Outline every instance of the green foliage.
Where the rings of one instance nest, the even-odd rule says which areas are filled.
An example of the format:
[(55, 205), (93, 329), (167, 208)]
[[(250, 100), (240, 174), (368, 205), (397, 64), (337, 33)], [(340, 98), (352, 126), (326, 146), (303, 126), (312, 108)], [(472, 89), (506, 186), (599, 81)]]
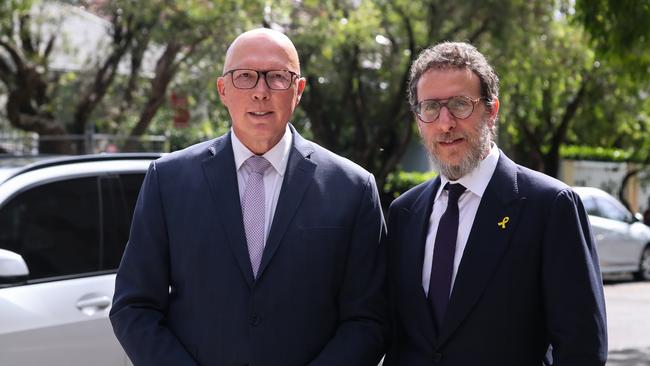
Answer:
[(646, 0), (577, 0), (575, 6), (575, 19), (578, 24), (582, 25), (591, 36), (590, 41), (602, 56), (614, 62), (620, 63), (626, 66), (627, 71), (632, 73), (638, 77), (647, 78), (650, 55), (647, 51), (650, 47), (650, 3)]
[[(150, 1), (120, 0), (101, 2), (70, 0), (64, 3), (95, 10), (111, 23), (110, 35), (139, 24), (121, 64), (129, 64), (140, 51), (151, 50), (156, 57), (170, 47), (179, 47), (169, 71), (172, 78), (165, 86), (152, 83), (152, 76), (139, 73), (135, 79), (123, 72), (118, 74), (88, 120), (98, 132), (127, 135), (138, 125), (143, 109), (157, 91), (164, 90), (162, 103), (148, 126), (147, 133), (168, 135), (174, 150), (219, 134), (229, 128), (229, 116), (216, 94), (215, 79), (221, 73), (226, 47), (239, 32), (264, 25), (282, 30), (294, 41), (301, 57), (302, 72), (309, 82), (293, 121), (302, 134), (373, 171), (381, 187), (400, 176), (392, 174), (417, 131), (405, 99), (408, 66), (422, 49), (443, 40), (469, 41), (487, 56), (501, 78), (499, 146), (518, 161), (541, 171), (563, 156), (612, 158), (609, 153), (585, 152), (587, 148), (563, 148), (568, 144), (620, 149), (617, 159), (645, 160), (650, 147), (650, 72), (648, 1), (618, 0), (470, 0), (459, 2), (436, 0), (419, 1), (399, 0), (278, 0), (154, 0)], [(42, 72), (45, 98), (36, 110), (70, 126), (79, 101), (92, 84), (101, 60), (88, 64), (84, 72), (54, 72), (48, 69), (47, 60), (39, 60), (38, 52), (26, 53), (27, 66)], [(31, 1), (0, 0), (0, 39), (20, 47), (17, 21), (31, 10)], [(169, 102), (171, 92), (188, 96), (190, 120), (188, 129), (173, 128), (174, 111)], [(0, 94), (10, 94), (13, 78), (0, 79)], [(0, 70), (11, 70), (11, 60), (0, 44), (0, 58), (9, 66)], [(38, 31), (33, 35), (35, 50), (43, 50), (46, 39), (37, 40)], [(97, 56), (105, 55), (112, 49), (109, 43), (106, 49), (98, 50)], [(35, 19), (25, 29), (40, 29)]]
[[(389, 174), (383, 187), (384, 200), (388, 199), (391, 201), (411, 188), (417, 185), (434, 178), (438, 175), (434, 172), (414, 172), (396, 171)], [(386, 205), (390, 202), (386, 202), (384, 204)]]
[(558, 149), (566, 131), (570, 130), (572, 120), (568, 119), (567, 112), (571, 102), (578, 96), (593, 71), (594, 55), (584, 44), (583, 35), (579, 28), (572, 27), (563, 19), (549, 20), (535, 36), (513, 37), (519, 44), (509, 51), (504, 65), (498, 65), (501, 76), (501, 124), (505, 129), (508, 147), (515, 152), (517, 159), (534, 168), (541, 170), (545, 168), (545, 155)]
[(592, 41), (602, 52), (621, 55), (632, 50), (647, 50), (650, 46), (650, 24), (648, 20), (650, 16), (650, 2), (643, 0), (577, 0), (575, 5), (576, 19), (592, 35)]
[(611, 148), (587, 146), (573, 145), (562, 146), (560, 150), (560, 154), (563, 159), (574, 160), (589, 160), (598, 161), (621, 162), (641, 162), (642, 160), (634, 151)]
[(543, 1), (485, 1), (475, 0), (459, 2), (436, 0), (417, 2), (402, 0), (377, 0), (343, 1), (274, 2), (267, 18), (268, 23), (280, 24), (296, 44), (302, 59), (303, 74), (307, 76), (307, 87), (300, 106), (306, 118), (296, 122), (299, 126), (311, 129), (317, 142), (359, 163), (373, 172), (381, 185), (389, 172), (397, 167), (401, 157), (417, 131), (406, 101), (407, 93), (406, 88), (410, 64), (422, 49), (444, 40), (468, 40), (487, 53), (497, 52), (508, 45), (508, 38), (513, 34), (520, 34), (522, 28), (532, 29), (538, 14), (548, 8)]
[(503, 53), (496, 65), (501, 77), (501, 99), (500, 120), (501, 132), (499, 145), (517, 160), (525, 165), (552, 175), (556, 174), (562, 147), (567, 144), (609, 147), (633, 151), (632, 147), (648, 146), (649, 130), (647, 94), (650, 86), (643, 78), (638, 78), (628, 71), (627, 66), (611, 58), (605, 58), (601, 52), (589, 44), (590, 35), (579, 22), (573, 21), (571, 3), (559, 3), (557, 8), (537, 32), (529, 32), (511, 37), (510, 49)]

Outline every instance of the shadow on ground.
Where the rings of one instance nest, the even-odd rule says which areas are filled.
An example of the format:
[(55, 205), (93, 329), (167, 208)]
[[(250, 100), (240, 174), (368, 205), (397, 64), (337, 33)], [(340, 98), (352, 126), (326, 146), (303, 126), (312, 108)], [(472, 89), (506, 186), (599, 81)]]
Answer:
[(610, 351), (608, 357), (607, 366), (650, 366), (650, 348), (643, 349), (631, 349), (616, 351)]
[(632, 274), (628, 273), (624, 273), (618, 274), (603, 274), (603, 284), (606, 285), (612, 285), (625, 284), (629, 283), (636, 282)]

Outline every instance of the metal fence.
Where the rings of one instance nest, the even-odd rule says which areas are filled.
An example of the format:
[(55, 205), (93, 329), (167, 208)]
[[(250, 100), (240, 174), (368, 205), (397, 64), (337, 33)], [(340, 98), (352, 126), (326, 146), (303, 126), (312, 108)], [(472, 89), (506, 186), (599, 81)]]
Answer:
[(134, 137), (118, 135), (90, 133), (86, 134), (48, 135), (40, 135), (36, 133), (17, 131), (4, 132), (0, 131), (0, 153), (6, 153), (18, 155), (36, 155), (46, 153), (75, 154), (86, 154), (106, 152), (169, 152), (169, 139), (162, 135), (146, 135), (139, 137)]

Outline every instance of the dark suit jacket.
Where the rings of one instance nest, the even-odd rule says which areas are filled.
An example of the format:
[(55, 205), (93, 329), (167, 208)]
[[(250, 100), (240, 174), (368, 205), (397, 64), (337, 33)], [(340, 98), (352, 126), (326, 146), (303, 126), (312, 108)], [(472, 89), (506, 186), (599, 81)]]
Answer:
[(168, 155), (152, 163), (138, 199), (129, 241), (117, 275), (114, 302), (110, 317), (116, 336), (135, 365), (215, 365), (234, 366), (377, 365), (385, 347), (387, 323), (384, 298), (385, 254), (383, 243), (385, 228), (374, 177), (358, 166), (304, 139), (292, 127), (293, 143), (274, 218), (256, 281), (253, 276), (246, 243), (230, 134)]
[[(439, 177), (416, 187), (396, 199), (389, 209), (388, 232), (390, 302), (395, 335), (384, 365), (419, 366), (443, 365), (466, 366), (541, 366), (548, 346), (553, 344), (554, 365), (604, 365), (607, 351), (605, 309), (602, 285), (595, 245), (585, 211), (579, 198), (568, 186), (550, 177), (517, 165), (501, 153), (497, 167), (481, 200), (456, 277), (446, 315), (440, 330), (436, 331), (430, 309), (422, 287), (422, 271), (425, 243), (435, 193), (440, 185)], [(505, 217), (510, 218), (503, 229), (499, 224)]]

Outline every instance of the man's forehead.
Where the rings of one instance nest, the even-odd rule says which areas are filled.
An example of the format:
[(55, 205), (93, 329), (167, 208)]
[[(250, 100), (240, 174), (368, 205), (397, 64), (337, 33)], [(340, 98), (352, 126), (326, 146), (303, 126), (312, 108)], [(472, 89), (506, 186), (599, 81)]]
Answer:
[(448, 81), (460, 82), (464, 84), (468, 83), (473, 86), (475, 84), (480, 87), (480, 78), (474, 71), (468, 68), (450, 67), (434, 67), (426, 70), (419, 79), (417, 85), (420, 86), (423, 82), (431, 77), (438, 79), (441, 78)]
[(480, 93), (480, 78), (471, 70), (467, 68), (445, 67), (443, 68), (431, 68), (425, 71), (419, 79), (416, 85), (418, 95), (418, 99), (443, 99), (457, 95), (465, 95), (468, 93)]
[(258, 68), (260, 64), (264, 65), (268, 69), (289, 67), (299, 72), (299, 62), (297, 52), (292, 42), (283, 34), (279, 32), (266, 29), (260, 29), (244, 33), (235, 39), (228, 49), (224, 66), (224, 71), (228, 69), (245, 67)]

